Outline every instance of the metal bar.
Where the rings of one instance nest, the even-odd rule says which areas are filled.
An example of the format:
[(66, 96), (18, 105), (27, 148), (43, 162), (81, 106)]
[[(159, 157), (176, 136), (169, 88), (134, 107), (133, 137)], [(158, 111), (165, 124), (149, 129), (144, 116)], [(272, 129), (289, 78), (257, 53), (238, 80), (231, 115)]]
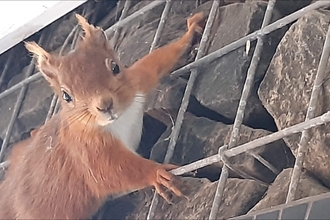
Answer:
[(298, 19), (304, 15), (308, 12), (322, 7), (330, 5), (330, 0), (325, 0), (323, 1), (318, 1), (289, 15), (283, 18), (276, 21), (271, 24), (240, 39), (214, 52), (207, 55), (202, 58), (183, 67), (171, 73), (172, 77), (177, 77), (186, 73), (190, 71), (190, 70), (209, 63), (218, 58), (240, 47), (245, 45), (248, 40), (252, 41), (257, 39), (257, 38), (268, 34), (289, 24)]
[(7, 169), (9, 165), (9, 161), (5, 161), (5, 162), (0, 163), (0, 170), (3, 169), (1, 170), (6, 170)]
[[(173, 155), (176, 143), (180, 132), (184, 117), (186, 111), (189, 103), (189, 100), (194, 83), (197, 76), (197, 70), (193, 70), (189, 78), (181, 104), (176, 120), (174, 127), (171, 132), (170, 139), (166, 154), (164, 159), (164, 163), (169, 163)], [(198, 50), (195, 60), (200, 59), (204, 55), (207, 41), (208, 41), (211, 30), (219, 5), (219, 0), (214, 0), (207, 21)], [(158, 195), (155, 193), (149, 211), (147, 218), (148, 220), (153, 218), (158, 200)], [(167, 4), (171, 3), (169, 1)]]
[(308, 202), (308, 203), (305, 215), (304, 220), (308, 220), (309, 218), (309, 217), (313, 203), (314, 202)]
[[(131, 0), (126, 0), (125, 4), (120, 17), (119, 20), (119, 22), (123, 20), (127, 15), (129, 8), (132, 2)], [(115, 30), (114, 37), (112, 38), (113, 40), (112, 44), (114, 48), (117, 43), (119, 36), (121, 28), (119, 28)]]
[[(288, 24), (298, 19), (304, 15), (308, 12), (325, 6), (330, 6), (330, 0), (318, 1), (310, 5), (271, 24), (262, 29), (252, 33), (230, 44), (191, 63), (171, 73), (172, 77), (176, 77), (184, 74), (192, 69), (196, 68), (212, 61), (244, 45), (249, 40), (251, 41), (257, 39), (258, 36), (263, 36), (283, 27)], [(0, 99), (4, 98), (13, 92), (19, 89), (23, 86), (40, 78), (41, 77), (40, 73), (37, 73), (32, 76), (24, 80), (10, 88), (1, 93), (0, 94)], [(152, 8), (157, 6), (166, 1), (164, 0), (158, 0), (151, 3), (148, 8)], [(143, 14), (147, 10), (146, 6), (140, 10), (141, 10), (137, 11), (138, 15), (134, 15), (134, 18), (138, 17), (139, 14)], [(117, 25), (117, 27), (125, 24), (129, 21), (123, 18), (123, 22), (125, 20), (124, 24)], [(112, 27), (106, 30), (105, 32), (109, 32), (114, 31)]]
[(301, 123), (295, 125), (284, 129), (282, 130), (249, 142), (234, 148), (226, 150), (224, 153), (227, 157), (232, 157), (245, 152), (254, 148), (262, 146), (280, 139), (289, 135), (290, 135), (301, 132), (304, 130), (309, 129), (313, 127), (318, 126), (330, 121), (330, 111), (328, 111), (328, 112), (320, 116)]
[[(330, 24), (328, 30), (324, 44), (320, 60), (313, 87), (309, 104), (306, 115), (305, 121), (307, 121), (316, 116), (315, 115), (316, 106), (319, 100), (318, 97), (322, 88), (323, 81), (324, 79), (328, 61), (330, 56)], [(305, 129), (301, 135), (300, 141), (298, 145), (298, 151), (294, 167), (292, 174), (288, 192), (286, 200), (286, 204), (287, 203), (294, 200), (295, 194), (297, 189), (303, 166), (303, 160), (304, 162), (306, 152), (308, 148), (308, 141), (309, 137), (308, 133)]]
[(53, 114), (53, 116), (59, 111), (60, 105), (60, 101), (61, 100), (57, 99), (55, 107)]
[(270, 163), (260, 155), (253, 152), (248, 152), (248, 154), (252, 156), (256, 159), (271, 171), (276, 175), (278, 175), (280, 172), (275, 166)]
[[(236, 146), (239, 139), (239, 134), (241, 126), (243, 121), (247, 100), (250, 94), (251, 89), (253, 85), (255, 75), (262, 51), (263, 47), (263, 37), (258, 37), (257, 43), (254, 52), (247, 74), (246, 80), (243, 89), (242, 94), (237, 111), (230, 139), (228, 146), (230, 149)], [(209, 219), (216, 219), (223, 195), (229, 172), (229, 171), (227, 166), (225, 162), (221, 172), (221, 173), (217, 188), (209, 217)], [(273, 10), (276, 0), (270, 0), (268, 3), (261, 28), (263, 28), (269, 24), (270, 22)]]
[[(184, 95), (182, 99), (181, 105), (178, 113), (174, 127), (171, 132), (169, 144), (167, 152), (165, 156), (164, 163), (168, 163), (172, 157), (174, 152), (175, 147), (181, 128), (186, 110), (189, 103), (189, 100), (194, 83), (197, 76), (197, 70), (192, 70), (192, 71), (187, 84)], [(204, 55), (207, 43), (211, 30), (219, 5), (219, 0), (214, 0), (213, 3), (205, 28), (195, 60), (199, 59)]]
[(172, 0), (166, 0), (166, 4), (161, 16), (159, 24), (153, 40), (153, 41), (151, 45), (150, 52), (154, 50), (156, 46), (159, 42), (161, 35), (162, 35), (166, 20), (170, 11), (172, 4)]
[[(170, 11), (172, 4), (172, 0), (167, 0), (161, 16), (160, 21), (157, 28), (156, 32), (154, 36), (153, 43), (152, 41), (151, 46), (149, 52), (150, 53), (154, 50), (159, 41), (164, 29), (166, 20)], [(152, 199), (151, 205), (150, 205), (147, 217), (147, 220), (152, 219), (155, 214), (156, 208), (159, 200), (158, 196), (159, 195), (155, 192)]]
[[(224, 155), (229, 158), (233, 157), (245, 152), (265, 145), (281, 139), (287, 136), (298, 133), (311, 128), (322, 125), (330, 121), (330, 111), (329, 111), (322, 115), (307, 121), (302, 122), (279, 131), (260, 138), (254, 140), (231, 149), (224, 151)], [(220, 154), (216, 154), (211, 156), (180, 167), (171, 171), (175, 175), (181, 175), (204, 167), (220, 161)]]
[(32, 82), (37, 80), (42, 77), (41, 73), (39, 72), (27, 78), (16, 84), (10, 88), (1, 93), (0, 94), (0, 99), (1, 99), (9, 95), (17, 90), (18, 90)]
[(9, 66), (10, 65), (12, 60), (14, 56), (14, 52), (13, 49), (10, 53), (9, 57), (6, 62), (4, 66), (4, 68), (0, 77), (0, 87), (1, 87), (3, 83), (8, 70)]
[[(112, 13), (108, 13), (105, 17), (101, 18), (103, 19), (97, 23), (97, 26), (102, 27), (106, 25), (111, 19), (113, 15)], [(116, 4), (116, 10), (115, 17), (118, 17), (118, 11), (120, 3), (124, 1), (117, 1)]]
[(123, 27), (128, 23), (134, 19), (135, 19), (141, 15), (143, 15), (148, 11), (160, 5), (165, 3), (165, 0), (156, 0), (158, 1), (154, 1), (137, 11), (132, 14), (119, 22), (116, 23), (109, 28), (105, 31), (106, 35), (108, 36), (114, 31), (119, 28)]
[[(7, 130), (4, 137), (0, 152), (0, 162), (3, 160), (4, 156), (5, 150), (9, 142), (10, 138), (15, 122), (15, 121), (18, 116), (20, 108), (21, 108), (24, 97), (27, 90), (27, 85), (26, 85), (22, 87), (17, 99), (15, 106), (13, 110), (12, 116), (9, 123)], [(31, 61), (25, 74), (26, 78), (30, 76), (33, 72), (34, 68), (34, 57)], [(41, 44), (45, 36), (45, 34), (42, 34), (39, 40), (39, 44)]]

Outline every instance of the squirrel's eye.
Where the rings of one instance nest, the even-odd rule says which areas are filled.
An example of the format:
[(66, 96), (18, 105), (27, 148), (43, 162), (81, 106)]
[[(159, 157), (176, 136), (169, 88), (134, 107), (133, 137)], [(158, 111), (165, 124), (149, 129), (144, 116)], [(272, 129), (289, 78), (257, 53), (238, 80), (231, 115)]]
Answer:
[(116, 75), (120, 73), (120, 69), (118, 65), (113, 61), (112, 60), (110, 64), (111, 68), (111, 69), (114, 75)]
[(114, 75), (116, 75), (120, 73), (120, 68), (118, 64), (109, 58), (106, 58), (105, 61), (106, 66), (108, 70), (111, 70)]
[(62, 98), (68, 103), (72, 101), (72, 98), (71, 97), (67, 92), (63, 91), (62, 92)]

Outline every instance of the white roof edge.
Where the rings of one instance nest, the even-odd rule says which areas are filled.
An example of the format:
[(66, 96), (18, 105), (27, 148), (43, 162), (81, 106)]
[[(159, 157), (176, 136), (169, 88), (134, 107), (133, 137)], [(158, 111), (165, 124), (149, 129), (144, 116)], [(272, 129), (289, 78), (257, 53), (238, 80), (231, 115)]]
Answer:
[(0, 38), (0, 54), (5, 52), (28, 37), (37, 32), (43, 28), (56, 20), (82, 4), (88, 0), (78, 0), (72, 1), (62, 0), (57, 3), (51, 7), (45, 9), (41, 13), (37, 14), (34, 18), (27, 21), (22, 25), (19, 25), (16, 29), (11, 30)]

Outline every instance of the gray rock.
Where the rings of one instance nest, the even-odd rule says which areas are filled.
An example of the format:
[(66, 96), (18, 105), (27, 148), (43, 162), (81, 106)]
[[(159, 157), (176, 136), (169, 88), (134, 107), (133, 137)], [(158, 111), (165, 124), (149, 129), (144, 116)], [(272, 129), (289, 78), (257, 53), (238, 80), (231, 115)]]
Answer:
[[(281, 14), (281, 15), (285, 16), (298, 10), (308, 5), (312, 2), (318, 0), (279, 0), (275, 2), (275, 7)], [(246, 2), (259, 1), (263, 1), (268, 2), (268, 0), (246, 0)], [(236, 0), (231, 0), (234, 1)]]
[[(174, 197), (175, 201), (173, 205), (168, 204), (160, 197), (155, 213), (154, 219), (207, 219), (210, 213), (217, 185), (217, 182), (211, 182), (206, 179), (187, 178), (183, 178), (184, 186), (187, 186), (186, 190), (188, 199)], [(218, 217), (224, 219), (235, 216), (245, 214), (249, 209), (255, 205), (258, 200), (262, 197), (267, 188), (251, 180), (228, 179), (224, 193), (224, 198), (222, 203), (219, 208)], [(147, 215), (152, 199), (153, 194), (150, 189), (145, 189), (111, 202), (109, 207), (108, 205), (102, 218), (119, 219), (146, 219)]]
[[(278, 128), (282, 129), (304, 121), (311, 94), (312, 88), (317, 70), (330, 19), (330, 15), (329, 11), (312, 11), (304, 16), (291, 26), (279, 45), (265, 77), (260, 86), (258, 94), (263, 104), (274, 119)], [(330, 141), (329, 137), (330, 125), (326, 124), (309, 130), (310, 138), (308, 141), (308, 150), (305, 158), (304, 167), (316, 176), (322, 180), (325, 185), (330, 186), (330, 164), (329, 160), (330, 150)], [(323, 88), (316, 106), (316, 117), (328, 110), (330, 105), (330, 81), (326, 78), (322, 84)], [(295, 134), (284, 139), (287, 144), (295, 155), (297, 154), (298, 145), (300, 138), (300, 134)], [(326, 75), (330, 75), (328, 69)]]
[[(245, 46), (241, 47), (206, 65), (200, 68), (199, 73), (193, 93), (201, 104), (215, 111), (229, 119), (234, 120), (249, 65), (253, 54), (255, 43), (252, 42), (248, 57), (246, 54)], [(261, 26), (267, 3), (263, 2), (250, 2), (248, 3), (238, 3), (219, 8), (218, 15), (215, 22), (214, 27), (211, 32), (212, 40), (208, 50), (209, 54), (245, 36), (254, 31), (258, 30)], [(251, 93), (251, 96), (247, 102), (247, 107), (245, 113), (244, 123), (250, 125), (252, 124), (258, 127), (263, 127), (267, 123), (272, 123), (272, 120), (258, 98), (256, 92), (258, 84), (264, 75), (278, 43), (283, 33), (283, 29), (270, 35), (265, 39), (264, 48), (258, 68), (256, 73), (254, 86)], [(273, 19), (279, 18), (278, 14), (275, 9)]]
[[(265, 196), (250, 210), (250, 212), (263, 209), (268, 208), (285, 203), (291, 177), (292, 172), (293, 168), (289, 168), (284, 170), (280, 173), (272, 184), (268, 189)], [(299, 182), (298, 187), (296, 193), (295, 200), (301, 199), (301, 198), (313, 196), (328, 192), (330, 191), (330, 190), (322, 185), (315, 179), (307, 173), (303, 172)]]
[[(226, 125), (220, 122), (215, 122), (205, 118), (198, 118), (187, 113), (181, 130), (171, 162), (175, 164), (184, 165), (212, 155), (217, 154), (219, 147), (229, 142), (232, 125)], [(293, 165), (293, 156), (282, 140), (280, 140), (256, 149), (250, 152), (259, 154), (274, 166), (280, 171), (285, 168)], [(230, 162), (234, 165), (234, 167), (266, 182), (271, 182), (275, 179), (276, 175), (258, 162), (251, 155), (245, 154), (241, 154), (235, 157), (230, 158)], [(169, 137), (171, 131), (170, 127), (160, 138), (152, 149), (150, 158), (159, 162), (163, 162), (169, 141), (168, 137)], [(259, 129), (253, 129), (242, 125), (240, 139), (238, 144), (242, 144), (260, 137), (270, 134), (271, 132)], [(204, 171), (213, 174), (215, 169), (218, 173), (220, 169), (218, 164), (215, 164)]]
[[(287, 0), (283, 1), (279, 0), (280, 1), (276, 1), (275, 7), (280, 11), (283, 16), (285, 16), (298, 10), (302, 8), (307, 6), (308, 5), (313, 1), (311, 0)], [(315, 1), (317, 0), (313, 0)]]
[(151, 116), (162, 122), (168, 126), (172, 126), (174, 118), (176, 118), (177, 112), (181, 104), (181, 100), (182, 100), (186, 84), (183, 80), (172, 79), (169, 77), (165, 77), (156, 89), (155, 89), (149, 94), (147, 98), (147, 102), (145, 108), (146, 113)]
[[(53, 30), (48, 30), (51, 31), (52, 36), (49, 40), (45, 49), (48, 51), (52, 51), (56, 50), (61, 47), (68, 36), (73, 29), (77, 24), (77, 20), (74, 15), (74, 14), (69, 15), (71, 16), (66, 16), (62, 18), (54, 23), (52, 25)], [(72, 42), (72, 37), (69, 43), (68, 48)]]
[[(46, 81), (42, 78), (38, 80), (29, 84), (24, 100), (17, 119), (14, 124), (14, 126), (10, 141), (11, 142), (15, 142), (21, 139), (22, 135), (30, 130), (43, 124), (48, 111), (53, 92)], [(0, 138), (3, 139), (7, 130), (8, 125), (10, 121), (17, 99), (20, 90), (14, 92), (6, 97), (0, 100), (0, 122)], [(16, 82), (21, 81), (24, 77), (24, 72), (25, 68), (21, 74), (14, 77), (8, 85), (12, 85)]]

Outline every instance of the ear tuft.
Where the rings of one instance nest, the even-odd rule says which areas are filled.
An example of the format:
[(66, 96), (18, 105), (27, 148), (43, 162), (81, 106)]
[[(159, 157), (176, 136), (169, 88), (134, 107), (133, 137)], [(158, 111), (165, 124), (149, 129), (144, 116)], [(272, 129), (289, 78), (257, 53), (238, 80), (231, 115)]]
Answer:
[(75, 14), (76, 17), (84, 32), (85, 32), (85, 36), (83, 38), (84, 41), (96, 43), (104, 45), (108, 40), (107, 37), (104, 32), (100, 27), (96, 27), (88, 23), (86, 19), (82, 16), (78, 14)]
[(53, 57), (51, 54), (47, 52), (35, 42), (25, 42), (25, 46), (28, 51), (32, 53), (37, 59), (37, 61), (36, 65), (38, 68), (43, 74), (46, 80), (50, 82), (50, 83), (54, 88), (58, 88), (60, 86), (59, 85), (56, 74), (56, 70), (57, 68), (55, 60), (56, 60), (56, 57)]
[(84, 17), (78, 14), (75, 14), (76, 18), (77, 18), (78, 22), (84, 31), (85, 33), (85, 37), (89, 37), (94, 30), (95, 32), (95, 28), (92, 24), (91, 26)]
[(25, 46), (27, 50), (35, 55), (38, 58), (39, 62), (41, 58), (42, 59), (46, 60), (50, 58), (50, 54), (47, 52), (35, 42), (25, 42)]

